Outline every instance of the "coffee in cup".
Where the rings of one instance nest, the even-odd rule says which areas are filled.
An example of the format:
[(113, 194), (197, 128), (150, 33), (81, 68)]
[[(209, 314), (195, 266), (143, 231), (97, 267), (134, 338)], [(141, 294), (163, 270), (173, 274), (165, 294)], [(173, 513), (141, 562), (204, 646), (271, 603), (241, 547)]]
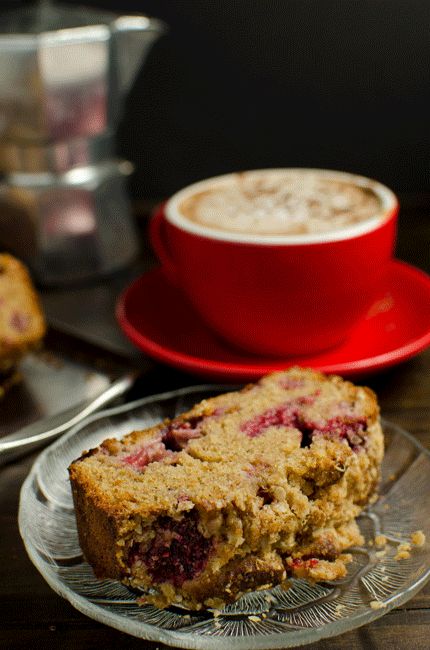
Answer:
[(313, 170), (285, 170), (281, 169), (233, 174), (210, 186), (190, 194), (179, 203), (178, 208), (183, 217), (196, 225), (222, 231), (246, 234), (277, 235), (281, 236), (329, 233), (361, 223), (377, 216), (382, 210), (382, 202), (370, 186), (355, 183), (350, 180), (334, 178)]
[(181, 288), (209, 327), (225, 340), (238, 347), (261, 356), (284, 356), (312, 354), (340, 344), (364, 315), (380, 291), (393, 253), (398, 205), (395, 195), (386, 187), (370, 179), (342, 172), (301, 169), (271, 169), (229, 174), (199, 182), (180, 191), (169, 200), (151, 222), (151, 240), (168, 277)]

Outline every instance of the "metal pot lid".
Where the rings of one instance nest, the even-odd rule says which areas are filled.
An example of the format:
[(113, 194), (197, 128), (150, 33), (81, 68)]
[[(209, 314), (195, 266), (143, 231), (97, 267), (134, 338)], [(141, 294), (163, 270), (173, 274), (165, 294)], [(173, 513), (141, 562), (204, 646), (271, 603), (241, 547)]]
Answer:
[(134, 167), (129, 161), (123, 160), (109, 160), (97, 165), (91, 165), (73, 168), (62, 174), (55, 174), (46, 172), (37, 174), (23, 173), (14, 173), (6, 175), (5, 182), (7, 186), (32, 189), (44, 189), (54, 187), (73, 187), (82, 186), (86, 187), (97, 185), (113, 176), (129, 176), (133, 171)]

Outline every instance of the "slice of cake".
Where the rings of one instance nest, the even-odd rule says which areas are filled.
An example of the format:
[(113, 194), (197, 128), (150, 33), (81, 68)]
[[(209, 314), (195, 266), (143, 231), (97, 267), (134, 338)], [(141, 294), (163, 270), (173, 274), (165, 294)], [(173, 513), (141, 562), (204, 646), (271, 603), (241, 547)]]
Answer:
[(0, 257), (0, 374), (7, 380), (14, 375), (14, 367), (24, 354), (35, 347), (41, 340), (45, 333), (45, 321), (36, 292), (32, 284), (30, 276), (26, 268), (19, 260), (8, 254), (2, 253)]
[(118, 578), (128, 586), (149, 590), (141, 601), (161, 607), (177, 604), (193, 609), (224, 606), (248, 590), (285, 584), (290, 574), (316, 581), (333, 580), (345, 575), (348, 557), (342, 554), (348, 547), (363, 542), (355, 519), (377, 488), (384, 443), (376, 398), (372, 391), (313, 371), (295, 368), (267, 376), (242, 390), (202, 401), (187, 413), (145, 431), (134, 431), (121, 440), (110, 439), (72, 463), (69, 468), (81, 548), (98, 578)]

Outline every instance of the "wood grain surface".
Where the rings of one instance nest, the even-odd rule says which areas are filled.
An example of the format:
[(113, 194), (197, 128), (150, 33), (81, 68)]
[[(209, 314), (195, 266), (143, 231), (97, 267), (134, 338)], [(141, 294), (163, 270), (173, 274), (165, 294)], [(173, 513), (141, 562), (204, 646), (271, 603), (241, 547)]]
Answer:
[[(17, 513), (20, 487), (37, 455), (33, 454), (0, 469), (0, 649), (57, 649), (68, 650), (102, 648), (106, 650), (114, 648), (161, 650), (167, 647), (160, 644), (141, 641), (100, 624), (84, 616), (53, 592), (28, 559), (18, 532)], [(430, 348), (415, 358), (377, 375), (367, 377), (363, 380), (377, 392), (384, 417), (411, 432), (426, 448), (430, 449)], [(309, 645), (309, 650), (337, 650), (347, 648), (351, 650), (428, 650), (430, 646), (430, 582), (421, 592), (400, 608), (392, 611), (373, 623), (335, 638)], [(415, 205), (412, 200), (402, 213), (397, 256), (430, 272), (430, 233), (429, 208), (422, 202)], [(155, 365), (140, 390), (147, 393), (198, 383), (195, 377)], [(429, 517), (430, 513), (430, 489), (429, 485)], [(49, 298), (52, 307), (52, 294)]]

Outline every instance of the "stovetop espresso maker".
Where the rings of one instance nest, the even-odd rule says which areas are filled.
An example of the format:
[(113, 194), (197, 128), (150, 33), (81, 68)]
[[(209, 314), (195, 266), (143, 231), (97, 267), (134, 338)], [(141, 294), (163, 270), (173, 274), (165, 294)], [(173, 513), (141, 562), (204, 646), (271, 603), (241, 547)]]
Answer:
[(4, 175), (0, 188), (0, 244), (18, 255), (29, 264), (40, 283), (58, 285), (109, 273), (126, 265), (137, 253), (137, 241), (126, 192), (125, 179), (132, 169), (131, 163), (115, 158), (115, 132), (121, 115), (125, 97), (131, 86), (151, 45), (165, 30), (160, 21), (142, 16), (119, 16), (86, 8), (74, 8), (43, 1), (30, 8), (23, 8), (0, 16), (0, 170)]

